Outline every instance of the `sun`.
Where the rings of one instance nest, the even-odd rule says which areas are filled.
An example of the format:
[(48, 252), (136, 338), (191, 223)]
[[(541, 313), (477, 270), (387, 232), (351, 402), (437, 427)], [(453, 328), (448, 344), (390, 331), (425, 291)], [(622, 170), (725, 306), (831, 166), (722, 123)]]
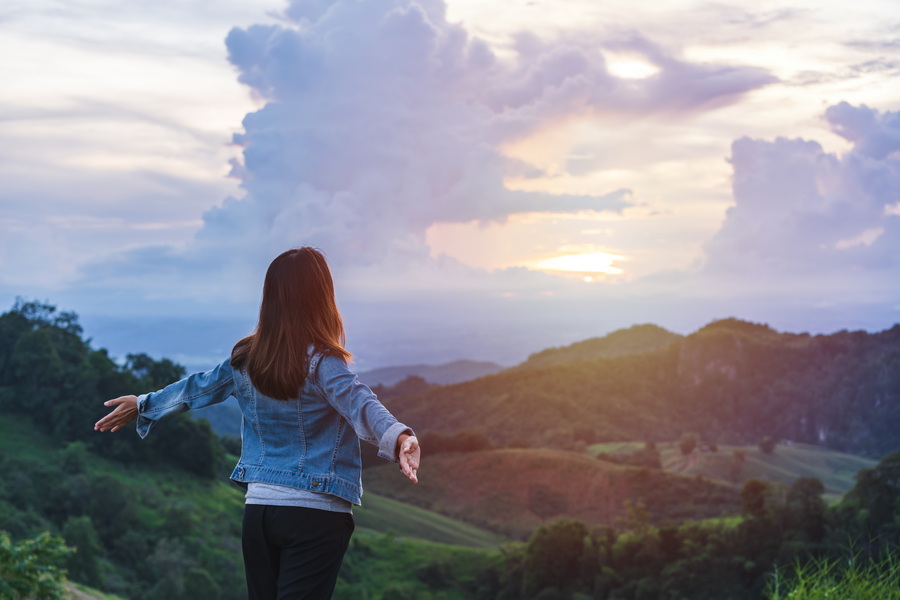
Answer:
[(628, 55), (624, 55), (615, 53), (608, 53), (606, 57), (607, 59), (607, 68), (610, 74), (621, 79), (645, 79), (653, 76), (660, 72), (659, 67), (641, 58)]
[[(614, 261), (624, 260), (622, 256), (604, 252), (590, 252), (592, 253), (572, 254), (559, 256), (542, 261), (536, 265), (539, 269), (555, 271), (562, 271), (589, 274), (622, 275), (625, 271), (613, 265)], [(584, 281), (588, 281), (587, 275)]]

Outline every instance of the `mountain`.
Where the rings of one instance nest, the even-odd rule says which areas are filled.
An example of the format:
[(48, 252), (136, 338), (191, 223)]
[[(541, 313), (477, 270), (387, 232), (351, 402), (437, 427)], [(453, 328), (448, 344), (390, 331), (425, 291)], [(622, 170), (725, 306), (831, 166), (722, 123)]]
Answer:
[(492, 362), (465, 360), (458, 360), (452, 362), (436, 365), (421, 364), (380, 368), (358, 373), (360, 381), (371, 387), (376, 385), (391, 386), (411, 376), (420, 377), (431, 383), (443, 385), (463, 382), (489, 375), (502, 371), (505, 367)]
[(569, 363), (600, 358), (608, 358), (643, 353), (668, 346), (684, 337), (652, 324), (643, 324), (615, 331), (603, 337), (593, 338), (575, 343), (561, 348), (549, 348), (531, 355), (519, 368), (533, 368), (556, 364)]
[(714, 322), (691, 335), (643, 353), (557, 363), (533, 368), (516, 368), (473, 381), (435, 388), (391, 400), (392, 411), (423, 434), (429, 430), (447, 434), (478, 428), (502, 446), (523, 438), (533, 446), (569, 449), (578, 439), (588, 444), (609, 441), (671, 441), (690, 431), (708, 442), (757, 445), (763, 437), (814, 444), (876, 459), (900, 447), (900, 325), (881, 333), (852, 332), (818, 335), (779, 333), (766, 326), (732, 319)]

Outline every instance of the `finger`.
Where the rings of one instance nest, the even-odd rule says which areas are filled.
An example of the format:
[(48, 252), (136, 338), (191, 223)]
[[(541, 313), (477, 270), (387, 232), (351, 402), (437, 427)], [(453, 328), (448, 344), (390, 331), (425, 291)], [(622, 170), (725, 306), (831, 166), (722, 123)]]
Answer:
[(133, 396), (123, 396), (108, 400), (103, 404), (106, 406), (116, 406), (120, 405), (129, 400)]
[(111, 428), (109, 427), (115, 426), (119, 423), (120, 419), (117, 413), (119, 409), (118, 408), (98, 421), (95, 425), (94, 430), (105, 431)]
[(102, 429), (108, 427), (112, 422), (116, 420), (116, 412), (118, 411), (118, 407), (117, 409), (111, 412), (102, 418), (95, 424), (95, 428), (99, 428)]

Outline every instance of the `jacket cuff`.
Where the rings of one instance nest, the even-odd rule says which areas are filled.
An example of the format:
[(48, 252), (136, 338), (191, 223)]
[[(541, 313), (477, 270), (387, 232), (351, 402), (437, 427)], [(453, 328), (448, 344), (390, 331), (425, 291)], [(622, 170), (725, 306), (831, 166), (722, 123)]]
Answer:
[(145, 438), (149, 433), (151, 428), (155, 423), (155, 421), (144, 416), (145, 405), (148, 394), (141, 394), (137, 399), (138, 416), (136, 422), (136, 427), (137, 433), (141, 439)]
[(379, 445), (378, 456), (393, 462), (400, 462), (397, 453), (397, 440), (402, 433), (409, 432), (410, 435), (414, 435), (413, 430), (402, 423), (396, 422), (382, 435)]

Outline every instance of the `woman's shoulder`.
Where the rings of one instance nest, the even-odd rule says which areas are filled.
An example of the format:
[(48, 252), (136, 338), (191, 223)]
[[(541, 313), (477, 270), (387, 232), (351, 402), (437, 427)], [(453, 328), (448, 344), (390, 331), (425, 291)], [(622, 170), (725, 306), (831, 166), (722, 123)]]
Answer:
[(352, 375), (353, 373), (344, 358), (327, 350), (314, 350), (310, 357), (310, 375), (320, 380), (328, 379), (344, 375)]

